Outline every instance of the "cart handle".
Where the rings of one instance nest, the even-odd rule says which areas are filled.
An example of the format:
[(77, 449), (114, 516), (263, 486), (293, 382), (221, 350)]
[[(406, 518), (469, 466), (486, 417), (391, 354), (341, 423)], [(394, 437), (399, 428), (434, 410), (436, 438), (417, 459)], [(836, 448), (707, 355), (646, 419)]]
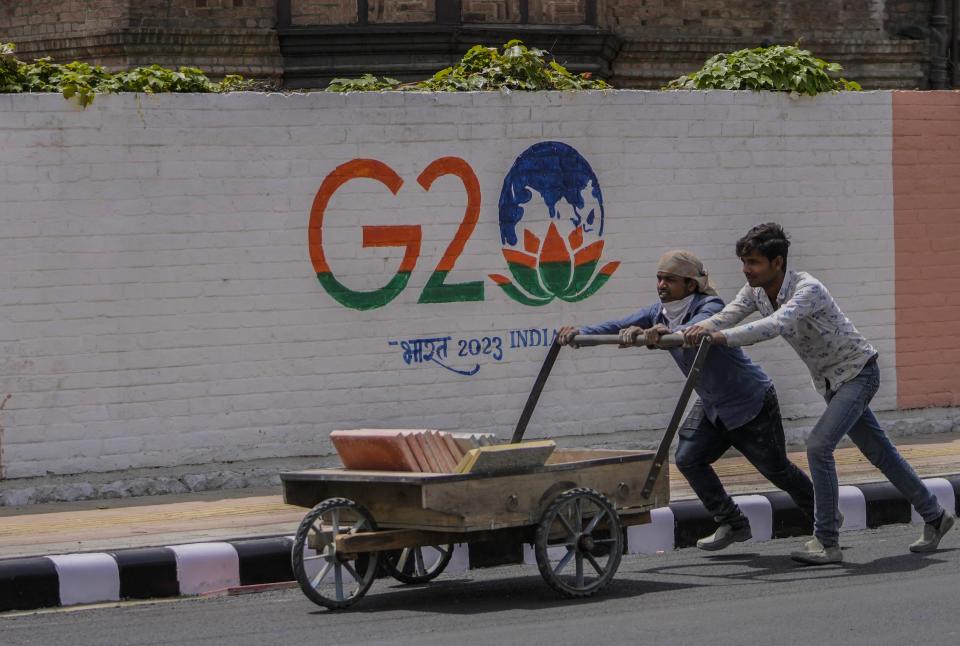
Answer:
[(712, 338), (709, 334), (701, 338), (694, 360), (683, 386), (680, 397), (675, 408), (667, 429), (655, 455), (646, 480), (641, 492), (641, 497), (649, 497), (664, 464), (668, 458), (670, 446), (679, 426), (692, 392), (702, 373), (708, 352), (711, 346)]
[[(517, 444), (521, 442), (529, 420), (532, 415), (544, 386), (562, 346), (554, 339), (545, 358), (513, 433), (511, 443)], [(573, 342), (582, 346), (607, 345), (611, 344), (620, 345), (620, 338), (616, 335), (591, 335), (577, 334)], [(683, 346), (683, 337), (678, 332), (661, 336), (657, 347), (671, 348)], [(638, 340), (634, 345), (638, 347), (646, 345)]]
[[(707, 335), (701, 338), (693, 363), (682, 388), (681, 394), (665, 433), (655, 454), (641, 492), (641, 497), (648, 498), (668, 458), (669, 450), (695, 386), (701, 375), (712, 340), (711, 336)], [(561, 346), (555, 340), (551, 346), (513, 434), (512, 443), (520, 443), (525, 430), (547, 378), (557, 357)], [(612, 335), (584, 335), (580, 339), (578, 334), (574, 341), (581, 345), (620, 344), (619, 337)], [(659, 341), (663, 342), (668, 337), (679, 337), (682, 346), (682, 336), (678, 334), (663, 335)], [(668, 339), (666, 343), (672, 343), (674, 339)]]
[[(571, 341), (571, 344), (583, 346), (610, 345), (621, 345), (620, 339), (618, 335), (598, 335), (576, 334)], [(682, 347), (684, 343), (682, 334), (678, 333), (669, 333), (661, 336), (657, 344), (652, 348), (658, 348), (665, 349)], [(638, 347), (646, 346), (646, 343), (639, 339), (631, 345)]]

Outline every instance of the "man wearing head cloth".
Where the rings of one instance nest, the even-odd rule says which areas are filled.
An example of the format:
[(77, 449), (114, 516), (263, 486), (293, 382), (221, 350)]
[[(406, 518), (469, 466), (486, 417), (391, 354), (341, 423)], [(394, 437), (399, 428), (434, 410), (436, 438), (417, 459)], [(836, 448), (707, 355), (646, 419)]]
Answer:
[[(680, 429), (674, 462), (718, 525), (715, 533), (697, 541), (702, 550), (719, 550), (752, 537), (749, 521), (726, 491), (711, 465), (731, 447), (736, 448), (773, 484), (788, 493), (812, 526), (814, 503), (813, 485), (809, 477), (787, 458), (780, 410), (772, 380), (739, 348), (720, 346), (710, 348), (703, 371), (695, 387), (699, 397)], [(689, 251), (673, 250), (661, 256), (656, 276), (659, 301), (624, 318), (584, 327), (567, 326), (560, 329), (557, 337), (560, 344), (576, 347), (575, 335), (618, 333), (624, 347), (630, 347), (641, 338), (649, 345), (655, 345), (661, 335), (698, 323), (722, 310), (725, 304), (717, 294), (702, 261)], [(697, 348), (676, 348), (668, 350), (684, 374), (689, 374)]]

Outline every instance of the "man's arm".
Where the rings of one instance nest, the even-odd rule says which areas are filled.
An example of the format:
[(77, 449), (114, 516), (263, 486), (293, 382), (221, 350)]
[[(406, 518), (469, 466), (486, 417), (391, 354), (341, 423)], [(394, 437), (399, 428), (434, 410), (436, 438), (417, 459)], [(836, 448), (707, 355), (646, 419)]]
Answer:
[(712, 296), (700, 300), (696, 310), (691, 313), (691, 318), (685, 323), (672, 330), (662, 323), (658, 323), (652, 327), (646, 329), (636, 328), (628, 328), (620, 331), (622, 345), (630, 344), (642, 336), (647, 347), (651, 348), (656, 346), (661, 336), (673, 332), (683, 332), (687, 327), (692, 326), (720, 312), (724, 306), (723, 301), (717, 296)]
[(652, 305), (623, 318), (609, 321), (589, 326), (582, 326), (580, 330), (582, 334), (616, 334), (622, 329), (633, 326), (647, 328), (655, 324), (654, 317), (659, 305)]
[(737, 346), (743, 346), (771, 339), (781, 335), (789, 326), (793, 326), (800, 320), (816, 312), (823, 302), (825, 296), (829, 300), (829, 295), (820, 283), (815, 280), (805, 284), (801, 283), (793, 295), (778, 310), (767, 316), (755, 321), (729, 329), (724, 330), (725, 341), (728, 345)]
[(698, 325), (711, 332), (732, 327), (754, 312), (758, 310), (753, 288), (746, 283), (740, 290), (735, 298), (717, 313), (702, 321)]
[(572, 338), (578, 334), (590, 335), (603, 334), (617, 334), (622, 329), (633, 326), (637, 326), (645, 328), (650, 327), (654, 324), (654, 314), (657, 310), (658, 305), (652, 305), (626, 317), (589, 326), (576, 327), (570, 326), (565, 326), (558, 331), (557, 339), (560, 345), (570, 345), (574, 347), (579, 347), (570, 343)]
[(753, 290), (747, 283), (740, 291), (732, 302), (723, 307), (720, 299), (712, 299), (688, 322), (687, 326), (681, 329), (686, 345), (696, 345), (702, 337), (710, 335), (714, 344), (727, 345), (727, 340), (724, 333), (717, 331), (734, 325), (748, 316), (757, 309)]

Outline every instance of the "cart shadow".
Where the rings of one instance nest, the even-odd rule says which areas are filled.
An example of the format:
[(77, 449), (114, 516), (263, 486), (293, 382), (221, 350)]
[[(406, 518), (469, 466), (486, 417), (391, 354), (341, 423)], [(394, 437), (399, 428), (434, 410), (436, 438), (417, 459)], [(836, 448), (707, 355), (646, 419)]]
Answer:
[[(611, 599), (631, 598), (646, 594), (701, 587), (699, 584), (619, 580), (615, 579), (594, 596), (580, 599), (563, 597), (549, 588), (540, 576), (533, 575), (489, 580), (481, 580), (465, 578), (442, 578), (426, 584), (413, 585), (376, 583), (368, 594), (354, 606), (337, 612), (360, 612), (367, 613), (403, 611), (463, 615), (470, 615), (515, 610), (541, 610), (562, 607), (589, 605)], [(316, 610), (311, 614), (324, 614), (327, 610)]]
[[(809, 566), (794, 562), (786, 555), (773, 555), (748, 552), (708, 555), (694, 562), (674, 563), (657, 566), (646, 559), (629, 568), (621, 567), (616, 578), (594, 596), (580, 599), (564, 598), (554, 591), (537, 574), (491, 579), (441, 577), (428, 583), (408, 585), (380, 578), (362, 600), (338, 613), (362, 612), (369, 613), (401, 611), (459, 615), (473, 615), (513, 610), (538, 610), (589, 605), (612, 599), (626, 599), (646, 595), (750, 581), (781, 581), (824, 580), (915, 571), (944, 563), (938, 556), (959, 548), (949, 548), (926, 554), (908, 553), (876, 559), (865, 563), (844, 562), (820, 566)], [(857, 549), (852, 547), (842, 549), (849, 558)], [(317, 608), (310, 614), (323, 614), (331, 611)], [(677, 581), (683, 577), (690, 577), (689, 581)]]

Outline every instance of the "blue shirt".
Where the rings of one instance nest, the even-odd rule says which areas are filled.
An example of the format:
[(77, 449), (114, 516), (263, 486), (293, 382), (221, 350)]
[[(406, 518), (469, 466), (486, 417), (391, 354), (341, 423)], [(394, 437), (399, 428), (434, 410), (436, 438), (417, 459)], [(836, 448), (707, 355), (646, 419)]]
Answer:
[[(714, 424), (719, 419), (728, 430), (736, 429), (754, 419), (762, 408), (765, 393), (773, 384), (769, 377), (738, 347), (718, 346), (710, 347), (702, 375), (694, 388), (701, 400), (706, 415)], [(662, 304), (658, 302), (624, 318), (579, 328), (582, 334), (614, 334), (629, 326), (651, 327), (658, 323), (668, 324), (664, 314)], [(678, 329), (705, 320), (723, 309), (724, 303), (719, 297), (696, 293)], [(668, 350), (684, 374), (689, 373), (696, 355), (697, 348), (677, 348)]]

